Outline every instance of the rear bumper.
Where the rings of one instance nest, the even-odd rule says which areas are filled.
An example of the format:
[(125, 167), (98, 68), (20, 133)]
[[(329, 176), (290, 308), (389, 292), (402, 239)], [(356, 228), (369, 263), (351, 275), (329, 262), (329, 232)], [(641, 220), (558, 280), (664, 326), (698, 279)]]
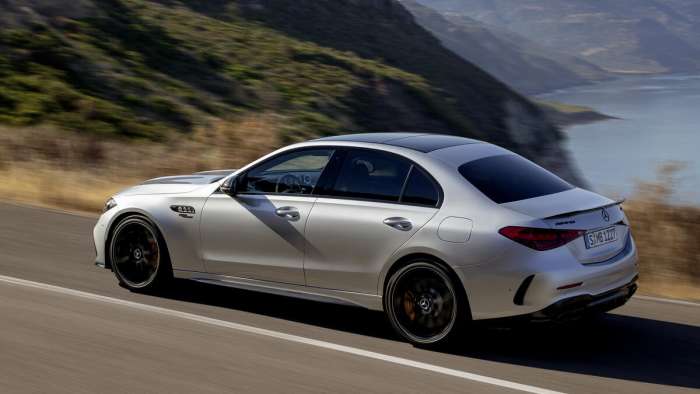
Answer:
[(477, 320), (495, 319), (522, 316), (532, 316), (546, 310), (551, 313), (550, 306), (567, 304), (567, 300), (577, 300), (585, 305), (587, 300), (598, 299), (635, 281), (638, 275), (637, 254), (634, 240), (629, 236), (626, 246), (615, 256), (609, 260), (594, 264), (582, 264), (572, 256), (568, 248), (559, 248), (551, 251), (534, 253), (522, 248), (512, 248), (497, 261), (487, 265), (468, 267), (459, 267), (457, 271), (464, 283), (468, 295), (473, 318)]
[(636, 278), (633, 281), (621, 287), (596, 295), (581, 295), (561, 300), (553, 304), (542, 310), (533, 313), (529, 315), (529, 320), (536, 321), (561, 321), (574, 320), (589, 314), (603, 313), (622, 306), (633, 296), (637, 289)]

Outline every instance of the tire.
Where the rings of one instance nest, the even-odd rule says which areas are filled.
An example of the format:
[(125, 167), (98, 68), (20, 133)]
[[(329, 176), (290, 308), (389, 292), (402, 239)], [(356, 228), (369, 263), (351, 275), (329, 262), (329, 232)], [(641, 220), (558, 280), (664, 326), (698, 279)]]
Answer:
[(416, 346), (436, 346), (443, 345), (455, 339), (465, 326), (470, 316), (467, 298), (461, 286), (453, 281), (448, 272), (437, 263), (423, 259), (411, 263), (399, 269), (391, 275), (385, 290), (384, 299), (384, 309), (394, 330), (405, 339)]
[(120, 284), (132, 291), (147, 292), (161, 289), (172, 280), (172, 270), (166, 245), (161, 234), (153, 223), (145, 217), (139, 216), (130, 216), (120, 221), (115, 227), (110, 238), (109, 251), (111, 266)]

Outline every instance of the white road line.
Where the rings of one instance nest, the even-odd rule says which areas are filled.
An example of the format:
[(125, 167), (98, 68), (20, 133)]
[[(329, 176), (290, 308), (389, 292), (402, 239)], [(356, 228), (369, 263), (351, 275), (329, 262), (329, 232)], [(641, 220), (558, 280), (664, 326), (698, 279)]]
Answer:
[(537, 387), (448, 368), (412, 360), (319, 340), (279, 332), (179, 311), (100, 295), (23, 279), (0, 275), (0, 282), (10, 284), (45, 290), (66, 295), (118, 305), (140, 310), (231, 329), (244, 332), (336, 351), (386, 362), (442, 374), (467, 380), (535, 394), (562, 394), (558, 392)]
[(700, 303), (696, 303), (687, 301), (678, 300), (663, 298), (654, 297), (646, 296), (636, 295), (632, 297), (639, 300), (652, 301), (679, 305), (695, 307), (700, 307)]

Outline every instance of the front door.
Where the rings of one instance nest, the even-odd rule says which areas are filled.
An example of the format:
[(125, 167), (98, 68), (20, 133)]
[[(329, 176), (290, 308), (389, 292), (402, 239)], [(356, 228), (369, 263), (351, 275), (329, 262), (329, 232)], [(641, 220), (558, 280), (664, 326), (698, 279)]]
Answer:
[(306, 245), (305, 228), (308, 217), (316, 199), (313, 195), (314, 188), (333, 153), (332, 149), (304, 149), (280, 154), (239, 175), (238, 186), (239, 193), (234, 197), (221, 193), (215, 193), (208, 200), (204, 208), (201, 225), (202, 247), (202, 256), (208, 272), (236, 277), (295, 284), (305, 284), (303, 266)]

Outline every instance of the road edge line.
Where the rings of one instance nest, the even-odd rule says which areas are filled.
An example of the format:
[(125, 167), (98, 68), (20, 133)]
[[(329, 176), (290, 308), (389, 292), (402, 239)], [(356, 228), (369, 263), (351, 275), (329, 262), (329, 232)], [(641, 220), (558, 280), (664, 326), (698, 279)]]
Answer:
[(437, 373), (467, 380), (501, 387), (536, 394), (563, 394), (559, 392), (468, 372), (449, 368), (389, 355), (324, 341), (246, 325), (156, 306), (101, 295), (63, 287), (8, 276), (0, 275), (0, 282), (49, 291), (66, 295), (128, 307), (139, 310), (211, 325), (263, 336), (340, 352)]

